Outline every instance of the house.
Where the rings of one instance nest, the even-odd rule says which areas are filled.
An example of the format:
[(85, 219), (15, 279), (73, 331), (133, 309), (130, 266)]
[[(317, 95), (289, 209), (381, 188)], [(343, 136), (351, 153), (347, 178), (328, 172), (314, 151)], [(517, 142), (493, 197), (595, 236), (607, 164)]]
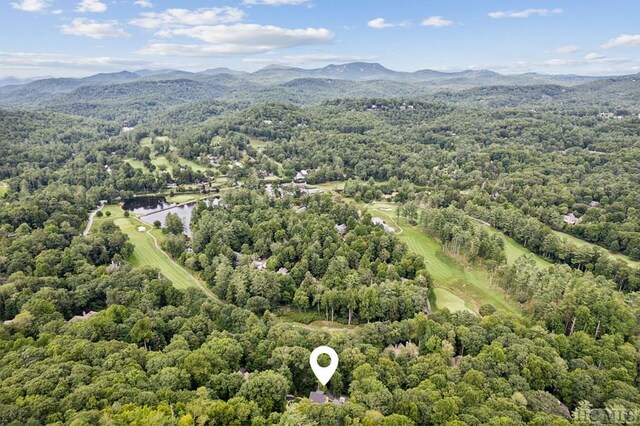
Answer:
[(107, 269), (109, 272), (113, 272), (119, 270), (121, 266), (120, 264), (112, 260), (111, 264), (107, 267)]
[(309, 174), (307, 170), (300, 170), (295, 176), (293, 181), (300, 182), (306, 181), (306, 179), (308, 175)]
[(615, 116), (615, 114), (610, 112), (602, 112), (598, 114), (598, 117), (604, 119), (613, 119)]
[(242, 376), (244, 381), (247, 381), (249, 378), (249, 372), (246, 370), (242, 368), (235, 373), (238, 374)]
[(75, 323), (75, 322), (84, 320), (89, 319), (98, 314), (98, 313), (93, 311), (85, 312), (83, 310), (83, 315), (80, 315), (72, 317), (69, 321), (69, 323)]
[(329, 402), (329, 397), (322, 391), (315, 391), (310, 393), (309, 398), (312, 402), (317, 403), (324, 403), (322, 404)]
[(377, 217), (373, 217), (371, 221), (374, 225), (378, 225), (382, 226), (385, 232), (390, 233), (395, 233), (395, 229), (392, 227), (386, 224), (381, 218)]
[(282, 275), (287, 275), (289, 274), (289, 270), (287, 268), (281, 267), (277, 272), (277, 274)]
[(391, 344), (386, 347), (385, 350), (388, 350), (394, 353), (397, 357), (402, 351), (407, 350), (413, 351), (417, 353), (418, 349), (418, 348), (414, 343), (410, 342), (405, 342), (407, 343), (399, 343), (395, 345)]
[(569, 224), (574, 225), (580, 222), (581, 220), (582, 219), (577, 217), (572, 213), (568, 213), (570, 214), (565, 215), (563, 219), (565, 223)]
[(259, 260), (255, 260), (252, 262), (252, 266), (256, 269), (260, 271), (265, 270), (267, 265), (267, 260), (257, 259)]
[(591, 207), (596, 207), (600, 205), (600, 202), (593, 200), (589, 203), (590, 208)]
[(347, 233), (347, 225), (345, 224), (341, 224), (339, 225), (335, 225), (335, 228), (338, 233), (343, 236)]
[(318, 390), (310, 393), (309, 398), (312, 402), (317, 403), (323, 404), (328, 403), (332, 403), (336, 405), (342, 405), (344, 404), (349, 400), (345, 397), (341, 397), (335, 398), (331, 396), (324, 393), (323, 391)]
[(333, 403), (337, 405), (341, 405), (345, 404), (348, 400), (346, 397), (341, 397), (337, 398), (334, 398)]

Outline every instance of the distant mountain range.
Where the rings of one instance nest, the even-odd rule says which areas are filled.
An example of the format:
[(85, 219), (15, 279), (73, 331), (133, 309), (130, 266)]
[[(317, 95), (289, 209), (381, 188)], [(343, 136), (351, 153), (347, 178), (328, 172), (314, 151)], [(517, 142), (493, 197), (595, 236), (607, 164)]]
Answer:
[(47, 78), (34, 81), (7, 78), (0, 81), (0, 107), (40, 109), (111, 119), (135, 115), (137, 119), (143, 119), (171, 107), (197, 101), (250, 102), (289, 102), (299, 104), (311, 104), (330, 99), (349, 97), (371, 97), (420, 98), (494, 106), (532, 105), (555, 103), (559, 105), (582, 105), (586, 103), (618, 107), (637, 106), (640, 95), (640, 74), (615, 77), (594, 77), (571, 75), (547, 75), (532, 73), (505, 75), (486, 70), (471, 70), (456, 72), (443, 72), (432, 70), (401, 72), (388, 69), (377, 63), (356, 62), (313, 69), (278, 66), (269, 66), (251, 73), (222, 68), (217, 68), (195, 73), (172, 69), (127, 71), (98, 74), (83, 78)]
[[(454, 72), (445, 72), (426, 69), (413, 72), (403, 72), (391, 70), (378, 63), (355, 62), (346, 64), (332, 65), (314, 69), (307, 69), (276, 65), (271, 65), (252, 73), (224, 68), (210, 69), (196, 73), (172, 69), (152, 70), (145, 69), (132, 72), (125, 71), (113, 73), (103, 73), (88, 77), (75, 79), (58, 78), (49, 80), (75, 80), (80, 85), (87, 83), (110, 83), (128, 81), (152, 77), (173, 78), (196, 78), (204, 76), (231, 75), (259, 83), (274, 84), (302, 78), (317, 78), (359, 81), (382, 80), (417, 83), (449, 83), (453, 85), (467, 85), (471, 86), (505, 84), (578, 84), (605, 78), (601, 77), (570, 75), (550, 75), (531, 73), (506, 75), (487, 70), (470, 70)], [(35, 78), (23, 79), (15, 77), (0, 78), (0, 87), (25, 84), (44, 78)]]

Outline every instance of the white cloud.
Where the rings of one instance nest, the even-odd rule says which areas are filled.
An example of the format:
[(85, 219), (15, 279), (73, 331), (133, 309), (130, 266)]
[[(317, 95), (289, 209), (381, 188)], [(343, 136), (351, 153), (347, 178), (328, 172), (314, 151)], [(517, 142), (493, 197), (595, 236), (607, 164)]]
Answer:
[(372, 28), (379, 29), (380, 29), (392, 27), (395, 25), (385, 22), (387, 21), (383, 18), (375, 18), (377, 19), (370, 20), (367, 25)]
[(147, 56), (176, 56), (195, 57), (226, 56), (265, 53), (272, 49), (272, 46), (255, 45), (251, 46), (247, 45), (217, 44), (186, 44), (164, 43), (153, 43), (134, 53)]
[(370, 27), (376, 29), (382, 29), (396, 27), (400, 27), (405, 28), (411, 26), (411, 23), (408, 21), (404, 21), (396, 23), (387, 22), (384, 18), (377, 18), (369, 21), (367, 24)]
[(180, 27), (183, 26), (191, 26), (240, 22), (244, 17), (244, 12), (238, 8), (230, 7), (210, 8), (194, 10), (182, 9), (168, 9), (161, 13), (149, 12), (141, 13), (139, 18), (131, 20), (130, 24), (144, 28), (151, 29)]
[(623, 47), (640, 47), (640, 34), (634, 35), (624, 34), (610, 40), (605, 44), (602, 47), (606, 49), (618, 48)]
[(489, 13), (488, 16), (495, 19), (508, 18), (527, 18), (534, 15), (541, 16), (547, 16), (562, 13), (562, 9), (557, 8), (555, 9), (542, 9), (538, 8), (536, 9), (527, 9), (519, 11), (498, 11)]
[(47, 53), (13, 52), (0, 52), (0, 68), (23, 69), (80, 68), (85, 69), (102, 70), (106, 69), (113, 70), (120, 70), (124, 67), (133, 67), (146, 66), (150, 62), (143, 60), (112, 57), (98, 57), (76, 56), (63, 54)]
[(134, 1), (135, 6), (136, 5), (145, 8), (149, 8), (153, 7), (153, 3), (151, 1), (147, 0), (138, 0)]
[(600, 54), (596, 53), (590, 53), (586, 55), (585, 55), (584, 59), (589, 61), (600, 60), (605, 60), (606, 58), (606, 57)]
[(22, 0), (18, 2), (11, 2), (11, 6), (16, 9), (28, 12), (38, 12), (44, 10), (48, 5), (48, 0)]
[(76, 18), (69, 24), (62, 25), (61, 28), (63, 34), (80, 36), (84, 36), (96, 39), (110, 38), (127, 37), (130, 35), (119, 27), (117, 21), (108, 21), (100, 22), (85, 18)]
[(163, 30), (155, 34), (162, 37), (183, 36), (203, 41), (208, 44), (153, 43), (136, 53), (146, 55), (177, 56), (216, 56), (266, 53), (274, 50), (307, 45), (327, 43), (333, 40), (334, 34), (328, 30), (323, 28), (291, 29), (253, 24), (237, 24), (233, 25), (201, 26)]
[(446, 27), (450, 26), (454, 24), (454, 21), (445, 19), (441, 16), (432, 16), (423, 20), (421, 25), (425, 26), (442, 27)]
[(574, 53), (579, 51), (581, 47), (574, 45), (564, 45), (566, 46), (561, 46), (555, 49), (554, 51), (555, 53), (566, 54)]
[(379, 59), (379, 57), (375, 56), (340, 55), (317, 53), (313, 54), (287, 55), (277, 59), (269, 58), (246, 58), (242, 60), (245, 62), (263, 64), (298, 65), (296, 64), (313, 63), (338, 63), (361, 62), (367, 62)]
[(264, 5), (273, 6), (292, 5), (296, 5), (309, 4), (311, 0), (243, 0), (243, 4), (250, 5)]
[(609, 57), (593, 52), (592, 52), (579, 59), (552, 59), (544, 62), (543, 64), (547, 66), (555, 67), (562, 66), (580, 66), (596, 64), (611, 63), (625, 63), (629, 62), (629, 58), (615, 57)]
[(77, 5), (76, 12), (85, 13), (104, 13), (107, 9), (107, 5), (99, 0), (83, 0)]
[(157, 36), (166, 37), (183, 36), (200, 40), (208, 43), (249, 45), (268, 45), (277, 48), (289, 47), (330, 42), (334, 36), (332, 32), (327, 29), (322, 28), (288, 29), (270, 25), (246, 24), (235, 24), (232, 25), (198, 26), (186, 28), (179, 28), (162, 30), (156, 33)]

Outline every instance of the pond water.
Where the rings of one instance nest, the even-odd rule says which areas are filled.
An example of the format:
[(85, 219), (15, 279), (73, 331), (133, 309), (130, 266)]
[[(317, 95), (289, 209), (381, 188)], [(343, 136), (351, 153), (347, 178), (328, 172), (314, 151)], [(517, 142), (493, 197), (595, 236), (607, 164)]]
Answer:
[[(152, 225), (157, 219), (161, 222), (163, 227), (169, 213), (177, 214), (182, 220), (184, 224), (184, 234), (190, 237), (192, 236), (190, 226), (193, 209), (196, 207), (197, 202), (188, 203), (179, 205), (175, 203), (168, 202), (164, 197), (136, 197), (125, 202), (123, 208), (138, 217), (144, 222)], [(217, 205), (219, 197), (202, 200), (208, 205)]]

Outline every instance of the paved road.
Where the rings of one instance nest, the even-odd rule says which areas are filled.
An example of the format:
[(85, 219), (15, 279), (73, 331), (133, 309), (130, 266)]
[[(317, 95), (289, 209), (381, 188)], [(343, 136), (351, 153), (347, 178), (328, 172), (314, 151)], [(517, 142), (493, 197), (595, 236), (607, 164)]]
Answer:
[(83, 232), (83, 236), (88, 236), (92, 227), (94, 220), (95, 217), (98, 211), (101, 211), (104, 207), (105, 203), (104, 202), (100, 202), (100, 206), (95, 210), (90, 213), (88, 224)]

